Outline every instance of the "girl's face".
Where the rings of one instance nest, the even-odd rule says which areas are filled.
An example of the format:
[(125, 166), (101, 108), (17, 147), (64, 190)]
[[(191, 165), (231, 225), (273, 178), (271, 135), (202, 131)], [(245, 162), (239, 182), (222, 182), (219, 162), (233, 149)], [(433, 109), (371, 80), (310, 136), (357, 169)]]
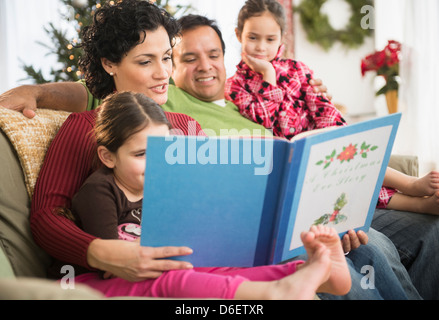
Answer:
[(237, 34), (238, 39), (241, 43), (243, 52), (255, 58), (267, 61), (273, 60), (277, 55), (282, 39), (281, 28), (273, 17), (270, 12), (265, 12), (260, 16), (255, 16), (246, 20), (241, 34)]
[(122, 59), (120, 63), (115, 64), (105, 59), (102, 62), (105, 69), (108, 73), (112, 72), (117, 92), (130, 91), (138, 93), (142, 93), (151, 98), (160, 105), (164, 104), (167, 100), (167, 96), (170, 76), (172, 71), (172, 62), (171, 57), (172, 53), (172, 49), (167, 32), (163, 27), (159, 27), (156, 31), (146, 31), (146, 37), (144, 42), (131, 49)]
[(151, 123), (148, 127), (130, 136), (114, 155), (112, 153), (113, 163), (113, 172), (116, 183), (124, 192), (129, 200), (134, 202), (139, 200), (143, 197), (144, 175), (146, 160), (146, 156), (147, 136), (164, 136), (169, 135), (168, 125)]

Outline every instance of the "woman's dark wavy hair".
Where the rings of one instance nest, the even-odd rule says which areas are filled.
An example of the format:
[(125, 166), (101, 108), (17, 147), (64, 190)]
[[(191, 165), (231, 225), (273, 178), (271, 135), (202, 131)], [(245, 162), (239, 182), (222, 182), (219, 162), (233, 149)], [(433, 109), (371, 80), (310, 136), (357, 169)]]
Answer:
[(106, 72), (102, 66), (101, 59), (105, 58), (114, 63), (119, 63), (122, 59), (132, 48), (146, 40), (149, 31), (155, 31), (162, 25), (167, 32), (172, 46), (174, 38), (178, 35), (180, 30), (178, 22), (168, 13), (164, 10), (146, 0), (124, 0), (113, 5), (106, 4), (96, 11), (92, 24), (84, 28), (81, 35), (82, 39), (80, 46), (84, 51), (79, 63), (80, 68), (84, 75), (87, 87), (96, 98), (102, 99), (114, 92), (115, 88), (113, 78)]

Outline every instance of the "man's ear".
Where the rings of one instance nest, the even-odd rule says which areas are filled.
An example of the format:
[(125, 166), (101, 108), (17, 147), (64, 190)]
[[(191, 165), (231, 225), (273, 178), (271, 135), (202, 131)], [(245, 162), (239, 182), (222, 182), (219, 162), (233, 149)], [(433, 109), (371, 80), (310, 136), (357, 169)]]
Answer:
[(106, 58), (101, 58), (101, 62), (102, 66), (106, 72), (112, 76), (116, 73), (115, 67), (114, 63), (113, 63)]
[(102, 146), (98, 146), (97, 152), (99, 158), (104, 165), (109, 168), (112, 169), (115, 167), (115, 155), (106, 148), (107, 147)]

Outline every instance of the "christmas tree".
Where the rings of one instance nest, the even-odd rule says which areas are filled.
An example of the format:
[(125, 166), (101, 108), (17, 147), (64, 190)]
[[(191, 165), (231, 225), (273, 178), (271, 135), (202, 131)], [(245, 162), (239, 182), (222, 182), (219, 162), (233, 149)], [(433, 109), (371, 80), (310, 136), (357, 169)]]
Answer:
[[(78, 67), (78, 62), (83, 50), (77, 46), (81, 42), (80, 35), (83, 28), (91, 23), (96, 10), (107, 2), (111, 4), (118, 1), (108, 0), (60, 0), (68, 9), (66, 14), (63, 14), (63, 18), (68, 21), (72, 22), (77, 34), (76, 38), (70, 39), (67, 38), (67, 30), (58, 30), (53, 23), (49, 23), (44, 29), (52, 40), (52, 44), (49, 45), (39, 42), (43, 46), (49, 50), (49, 54), (57, 55), (57, 59), (60, 65), (59, 69), (52, 68), (50, 73), (51, 79), (46, 79), (43, 75), (41, 69), (36, 71), (33, 66), (24, 64), (23, 69), (27, 73), (28, 78), (39, 84), (48, 82), (71, 81), (76, 81), (82, 78), (82, 74)], [(190, 5), (171, 5), (172, 0), (156, 0), (155, 3), (166, 10), (172, 15), (183, 14), (191, 9)]]

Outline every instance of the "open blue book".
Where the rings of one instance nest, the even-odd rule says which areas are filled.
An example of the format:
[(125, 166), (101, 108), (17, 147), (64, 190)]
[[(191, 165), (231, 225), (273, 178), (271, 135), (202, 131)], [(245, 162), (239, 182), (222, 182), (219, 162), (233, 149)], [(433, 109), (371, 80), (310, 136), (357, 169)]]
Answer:
[(349, 229), (368, 231), (375, 209), (401, 116), (395, 114), (350, 125), (321, 131), (293, 141), (257, 138), (216, 138), (177, 136), (148, 138), (141, 234), (141, 246), (187, 246), (193, 249), (193, 255), (177, 258), (189, 261), (196, 267), (211, 266), (236, 266), (245, 267), (278, 263), (295, 257), (305, 252), (300, 239), (300, 234), (314, 224), (324, 224), (334, 227), (341, 236)]

